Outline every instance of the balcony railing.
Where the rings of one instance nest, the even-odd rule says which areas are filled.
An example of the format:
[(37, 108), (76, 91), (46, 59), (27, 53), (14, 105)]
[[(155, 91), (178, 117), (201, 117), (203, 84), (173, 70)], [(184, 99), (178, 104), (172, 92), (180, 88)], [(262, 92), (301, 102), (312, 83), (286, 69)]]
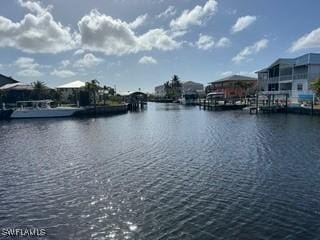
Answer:
[(270, 82), (286, 81), (302, 79), (306, 79), (308, 78), (308, 74), (306, 73), (298, 73), (300, 74), (288, 75), (282, 75), (279, 77), (280, 76), (273, 77), (271, 77), (267, 80)]

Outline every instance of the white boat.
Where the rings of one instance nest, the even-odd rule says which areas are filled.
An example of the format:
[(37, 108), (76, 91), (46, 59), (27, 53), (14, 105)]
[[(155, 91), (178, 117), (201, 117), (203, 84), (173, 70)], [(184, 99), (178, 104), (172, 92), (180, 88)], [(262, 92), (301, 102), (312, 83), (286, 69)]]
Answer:
[(184, 92), (179, 100), (180, 103), (184, 105), (195, 105), (197, 104), (199, 100), (198, 100), (199, 98), (199, 94), (195, 92), (186, 92), (185, 94)]
[(17, 102), (17, 106), (19, 106), (11, 115), (12, 120), (13, 119), (30, 118), (50, 118), (65, 117), (69, 117), (73, 115), (78, 111), (82, 109), (81, 108), (71, 107), (58, 107), (52, 108), (50, 104), (53, 102), (50, 100), (41, 100), (39, 101), (23, 101)]

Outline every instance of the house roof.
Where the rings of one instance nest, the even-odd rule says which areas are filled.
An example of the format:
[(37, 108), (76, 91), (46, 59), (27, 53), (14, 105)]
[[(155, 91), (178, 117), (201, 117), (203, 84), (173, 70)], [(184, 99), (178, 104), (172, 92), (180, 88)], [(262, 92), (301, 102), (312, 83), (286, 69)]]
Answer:
[(30, 91), (33, 90), (33, 86), (30, 84), (19, 82), (15, 83), (12, 83), (6, 84), (1, 87), (0, 86), (0, 90), (17, 90), (19, 91), (26, 90)]
[(222, 78), (212, 82), (210, 83), (216, 83), (230, 81), (254, 81), (258, 80), (256, 78), (240, 75), (230, 75), (232, 76), (228, 76), (224, 78)]
[(275, 61), (269, 66), (268, 67), (258, 71), (255, 73), (262, 72), (266, 72), (271, 68), (277, 65), (282, 65), (297, 66), (309, 64), (315, 64), (319, 65), (320, 63), (320, 54), (318, 53), (308, 53), (306, 54), (305, 54), (295, 58), (279, 58)]
[(76, 80), (78, 81), (74, 81), (63, 85), (57, 87), (57, 89), (64, 89), (68, 88), (73, 89), (78, 88), (85, 87), (85, 82), (83, 82), (79, 80)]
[(6, 76), (2, 74), (0, 74), (0, 87), (6, 84), (12, 83), (16, 83), (19, 82), (11, 77)]

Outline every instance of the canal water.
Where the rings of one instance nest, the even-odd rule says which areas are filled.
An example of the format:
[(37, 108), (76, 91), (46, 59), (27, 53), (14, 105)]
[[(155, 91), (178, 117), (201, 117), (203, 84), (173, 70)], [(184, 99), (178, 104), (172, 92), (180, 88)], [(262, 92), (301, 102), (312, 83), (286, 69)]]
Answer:
[(33, 120), (18, 120), (0, 123), (0, 228), (44, 228), (47, 234), (43, 239), (244, 239), (320, 239), (320, 118), (308, 116), (279, 114), (258, 116), (239, 111), (219, 112), (201, 111), (196, 107), (185, 107), (173, 104), (149, 104), (146, 111), (104, 118)]

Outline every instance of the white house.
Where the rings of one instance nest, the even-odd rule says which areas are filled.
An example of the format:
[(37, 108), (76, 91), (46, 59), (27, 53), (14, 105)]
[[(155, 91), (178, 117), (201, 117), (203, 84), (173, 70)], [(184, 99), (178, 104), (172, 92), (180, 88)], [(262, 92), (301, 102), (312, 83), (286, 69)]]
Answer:
[(287, 94), (292, 102), (296, 102), (300, 99), (306, 98), (307, 97), (312, 98), (313, 92), (310, 88), (311, 82), (320, 76), (320, 53), (310, 53), (294, 58), (279, 58), (273, 63), (269, 66), (261, 70), (256, 72), (258, 75), (258, 88), (262, 93), (273, 94)]
[(85, 87), (85, 82), (77, 80), (78, 81), (71, 82), (57, 87), (57, 89), (60, 93), (61, 91), (61, 100), (66, 102), (70, 101), (70, 100), (75, 94), (79, 94), (81, 88)]

